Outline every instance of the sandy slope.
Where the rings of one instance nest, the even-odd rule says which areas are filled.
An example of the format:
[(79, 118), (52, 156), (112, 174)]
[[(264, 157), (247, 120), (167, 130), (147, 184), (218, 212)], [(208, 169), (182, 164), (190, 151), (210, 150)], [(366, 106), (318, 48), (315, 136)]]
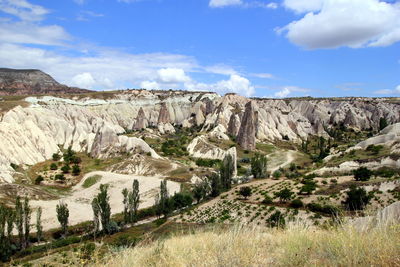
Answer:
[[(110, 184), (109, 188), (110, 202), (112, 213), (118, 213), (123, 211), (122, 196), (121, 192), (123, 188), (131, 188), (133, 180), (137, 179), (140, 185), (139, 187), (141, 199), (140, 208), (148, 207), (154, 204), (154, 198), (160, 185), (161, 177), (149, 177), (118, 174), (110, 172), (104, 172), (98, 171), (86, 174), (80, 183), (73, 187), (72, 192), (69, 196), (62, 198), (61, 200), (68, 204), (70, 214), (69, 219), (69, 224), (72, 225), (85, 221), (91, 220), (93, 217), (91, 202), (94, 197), (99, 191), (100, 184)], [(35, 209), (40, 206), (43, 210), (42, 219), (42, 223), (45, 230), (57, 227), (59, 227), (56, 212), (56, 206), (60, 200), (42, 201), (31, 201), (32, 208)], [(86, 189), (81, 186), (85, 180), (85, 179), (94, 175), (98, 175), (102, 176), (101, 180), (94, 185)], [(180, 191), (180, 184), (175, 182), (168, 181), (167, 183), (170, 194)], [(36, 216), (35, 211), (32, 215), (32, 223), (35, 223)]]

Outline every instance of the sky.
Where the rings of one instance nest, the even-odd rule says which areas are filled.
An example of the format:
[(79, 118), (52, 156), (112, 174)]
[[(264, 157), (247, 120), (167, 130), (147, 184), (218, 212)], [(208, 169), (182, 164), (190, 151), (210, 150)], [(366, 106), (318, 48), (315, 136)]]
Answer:
[(0, 67), (24, 69), (40, 69), (51, 75), (58, 81), (67, 85), (96, 90), (105, 90), (135, 88), (214, 91), (220, 94), (234, 92), (244, 96), (277, 98), (307, 96), (320, 97), (365, 96), (400, 96), (400, 0), (383, 1), (375, 0), (41, 0), (0, 0)]

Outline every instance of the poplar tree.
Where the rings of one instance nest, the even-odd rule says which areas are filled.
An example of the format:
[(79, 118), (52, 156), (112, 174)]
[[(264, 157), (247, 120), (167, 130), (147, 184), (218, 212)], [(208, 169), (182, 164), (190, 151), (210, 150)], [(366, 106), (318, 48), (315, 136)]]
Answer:
[(57, 218), (61, 226), (64, 237), (67, 235), (68, 220), (69, 216), (69, 212), (68, 205), (62, 201), (56, 206)]
[(36, 223), (37, 239), (39, 243), (42, 239), (43, 233), (43, 228), (41, 222), (42, 209), (40, 206), (37, 210), (36, 217)]

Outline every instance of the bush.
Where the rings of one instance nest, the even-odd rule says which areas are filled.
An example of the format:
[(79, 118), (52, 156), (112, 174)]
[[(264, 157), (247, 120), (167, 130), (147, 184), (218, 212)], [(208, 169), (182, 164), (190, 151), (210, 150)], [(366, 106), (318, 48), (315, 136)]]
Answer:
[(54, 153), (52, 156), (53, 161), (58, 161), (62, 158), (61, 157), (58, 153)]
[(215, 159), (207, 159), (197, 158), (195, 162), (197, 166), (208, 167), (212, 167), (216, 166), (221, 163), (221, 160)]
[(69, 173), (71, 169), (69, 165), (64, 165), (61, 169), (61, 171), (65, 174)]
[(355, 180), (358, 181), (368, 181), (372, 175), (373, 174), (372, 171), (371, 171), (365, 167), (361, 167), (353, 171)]
[(42, 180), (43, 182), (44, 180), (43, 176), (40, 175), (39, 174), (35, 180), (35, 184), (37, 185), (41, 184)]
[(379, 153), (383, 148), (383, 146), (381, 145), (369, 145), (366, 149), (366, 151), (370, 152), (375, 155), (378, 155)]
[(56, 163), (51, 163), (50, 168), (50, 170), (57, 170), (58, 168)]
[(330, 205), (323, 205), (318, 203), (312, 202), (308, 204), (307, 203), (307, 207), (310, 211), (322, 213), (330, 215), (333, 215), (337, 213), (339, 209), (334, 206)]
[(248, 186), (244, 186), (240, 188), (239, 193), (242, 196), (246, 199), (250, 196), (252, 195), (252, 191), (250, 187)]
[(346, 200), (342, 202), (348, 210), (362, 210), (370, 201), (372, 197), (371, 195), (368, 195), (365, 189), (360, 187), (356, 187), (355, 185), (350, 186), (350, 190), (346, 192), (347, 194)]
[(290, 204), (290, 206), (293, 208), (302, 208), (304, 205), (302, 201), (303, 200), (297, 199), (293, 200)]
[(273, 203), (273, 199), (268, 195), (265, 195), (264, 198), (265, 199), (261, 202), (264, 204), (272, 204)]
[(273, 178), (275, 179), (279, 179), (282, 175), (282, 173), (278, 170), (276, 170), (273, 174)]
[(292, 197), (294, 193), (289, 189), (287, 188), (285, 188), (279, 191), (274, 193), (275, 195), (275, 196), (279, 198), (281, 202), (285, 202), (290, 200)]
[(267, 157), (258, 153), (251, 159), (251, 173), (252, 173), (254, 178), (265, 178), (267, 169)]
[(72, 174), (75, 176), (79, 175), (81, 171), (80, 167), (78, 166), (80, 165), (73, 165), (72, 170)]
[(54, 180), (64, 181), (65, 179), (65, 178), (64, 174), (56, 174), (54, 178), (56, 179)]
[(279, 211), (277, 211), (271, 215), (267, 220), (267, 225), (271, 227), (284, 227), (285, 225), (285, 220), (284, 215)]

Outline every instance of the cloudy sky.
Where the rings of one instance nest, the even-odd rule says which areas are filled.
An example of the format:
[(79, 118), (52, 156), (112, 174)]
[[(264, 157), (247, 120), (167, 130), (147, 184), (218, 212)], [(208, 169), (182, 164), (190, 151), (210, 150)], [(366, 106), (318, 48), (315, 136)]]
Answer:
[(165, 89), (209, 90), (221, 93), (234, 92), (247, 96), (274, 97), (305, 96), (400, 96), (400, 0), (385, 1), (373, 0), (73, 0), (0, 0), (0, 67), (17, 68), (36, 68), (45, 71), (64, 84), (97, 90), (134, 88)]

